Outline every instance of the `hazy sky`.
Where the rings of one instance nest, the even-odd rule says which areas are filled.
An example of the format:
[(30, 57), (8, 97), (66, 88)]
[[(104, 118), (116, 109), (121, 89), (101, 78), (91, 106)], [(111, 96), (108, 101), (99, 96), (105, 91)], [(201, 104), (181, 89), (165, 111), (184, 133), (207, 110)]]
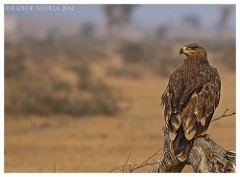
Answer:
[[(181, 20), (185, 15), (190, 14), (194, 14), (200, 16), (202, 25), (205, 27), (211, 27), (215, 26), (219, 21), (221, 9), (223, 5), (140, 5), (135, 9), (132, 22), (136, 23), (140, 23), (144, 25), (156, 25), (164, 23), (165, 24), (179, 24)], [(73, 11), (67, 11), (63, 12), (59, 11), (55, 12), (51, 11), (18, 11), (10, 9), (5, 7), (5, 14), (9, 15), (18, 16), (32, 16), (30, 17), (36, 16), (39, 18), (45, 18), (49, 16), (56, 18), (60, 18), (69, 20), (84, 21), (88, 21), (100, 23), (105, 20), (104, 14), (102, 10), (102, 5), (75, 5)], [(231, 4), (231, 18), (229, 21), (229, 26), (235, 27), (235, 6)]]

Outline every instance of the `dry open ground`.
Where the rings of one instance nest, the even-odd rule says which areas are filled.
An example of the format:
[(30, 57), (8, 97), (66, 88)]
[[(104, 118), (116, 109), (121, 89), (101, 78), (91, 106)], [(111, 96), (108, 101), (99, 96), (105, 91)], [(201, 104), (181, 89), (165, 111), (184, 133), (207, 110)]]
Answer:
[[(131, 153), (129, 162), (134, 163), (132, 164), (141, 162), (162, 146), (162, 141), (163, 111), (160, 105), (160, 97), (167, 83), (167, 79), (158, 77), (150, 73), (145, 73), (143, 78), (134, 80), (124, 77), (117, 78), (109, 77), (107, 81), (117, 88), (121, 88), (124, 96), (130, 99), (131, 105), (130, 109), (123, 112), (116, 116), (108, 117), (104, 116), (78, 117), (73, 118), (66, 115), (43, 117), (45, 116), (21, 116), (5, 115), (5, 172), (107, 172), (116, 166), (122, 165), (126, 160), (129, 153)], [(220, 120), (211, 124), (208, 132), (215, 141), (227, 149), (235, 150), (236, 135), (235, 116)], [(214, 116), (220, 115), (228, 107), (231, 111), (235, 111), (235, 72), (230, 72), (223, 68), (219, 68), (222, 80), (222, 91), (220, 104)], [(136, 172), (147, 172), (149, 168), (145, 169), (141, 169)], [(190, 172), (192, 168), (188, 167), (183, 171)]]

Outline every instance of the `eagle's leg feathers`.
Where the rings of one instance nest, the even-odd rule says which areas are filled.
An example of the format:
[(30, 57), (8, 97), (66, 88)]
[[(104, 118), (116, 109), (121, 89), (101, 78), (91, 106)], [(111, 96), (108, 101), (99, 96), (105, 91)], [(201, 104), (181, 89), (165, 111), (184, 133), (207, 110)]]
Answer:
[(167, 129), (164, 129), (164, 141), (163, 150), (163, 154), (159, 162), (155, 168), (154, 167), (153, 172), (181, 172), (184, 167), (186, 163), (180, 162), (175, 155), (173, 151), (173, 148), (171, 148), (171, 141), (168, 135), (166, 137), (167, 131)]

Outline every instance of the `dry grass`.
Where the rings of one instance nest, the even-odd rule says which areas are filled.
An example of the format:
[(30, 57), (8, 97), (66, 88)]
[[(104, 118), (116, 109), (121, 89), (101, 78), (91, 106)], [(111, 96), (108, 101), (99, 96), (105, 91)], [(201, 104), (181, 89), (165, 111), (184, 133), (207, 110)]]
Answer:
[[(131, 153), (130, 163), (139, 163), (162, 146), (162, 139), (161, 128), (164, 122), (162, 117), (163, 111), (160, 105), (160, 96), (164, 89), (167, 83), (167, 79), (158, 77), (145, 71), (144, 77), (136, 80), (124, 77), (108, 77), (106, 81), (114, 87), (122, 90), (124, 96), (131, 100), (131, 109), (128, 110), (116, 116), (85, 116), (81, 119), (75, 119), (67, 115), (51, 116), (17, 116), (5, 115), (5, 172), (106, 172), (117, 166), (122, 165), (126, 160), (129, 153)], [(209, 129), (209, 133), (215, 141), (227, 149), (236, 150), (236, 132), (235, 115), (231, 118), (223, 119), (212, 124)], [(222, 79), (222, 92), (221, 101), (215, 115), (221, 115), (226, 107), (235, 112), (235, 73), (218, 66)], [(139, 169), (138, 172), (145, 172), (149, 169)], [(184, 171), (188, 172), (192, 170), (187, 167)]]

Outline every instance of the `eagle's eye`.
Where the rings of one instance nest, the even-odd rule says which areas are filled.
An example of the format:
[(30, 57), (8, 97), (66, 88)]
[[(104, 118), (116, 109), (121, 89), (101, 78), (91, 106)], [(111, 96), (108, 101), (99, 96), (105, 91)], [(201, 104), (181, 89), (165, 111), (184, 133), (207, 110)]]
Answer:
[(187, 51), (192, 51), (197, 47), (189, 47), (191, 46), (187, 47)]
[(188, 46), (185, 48), (185, 52), (189, 54), (191, 53), (195, 53), (196, 51), (197, 46)]

